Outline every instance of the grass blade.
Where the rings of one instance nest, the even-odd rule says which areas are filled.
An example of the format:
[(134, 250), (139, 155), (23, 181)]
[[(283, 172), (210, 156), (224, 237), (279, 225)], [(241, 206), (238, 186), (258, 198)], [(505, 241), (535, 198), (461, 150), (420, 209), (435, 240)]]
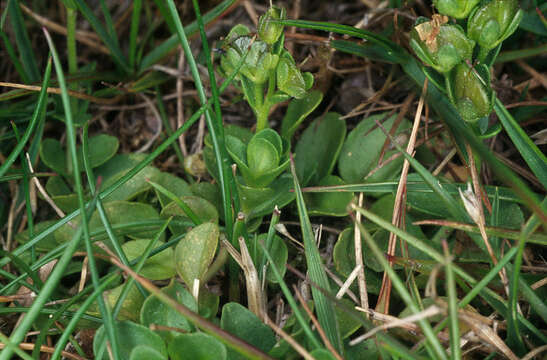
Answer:
[[(179, 41), (177, 34), (173, 34), (173, 35), (163, 42), (163, 43), (156, 47), (145, 56), (143, 58), (139, 68), (139, 72), (142, 72), (159, 61), (163, 57), (178, 45)], [(203, 16), (203, 20), (204, 24), (208, 24), (230, 8), (238, 0), (224, 0), (209, 12)], [(195, 21), (185, 27), (184, 29), (186, 36), (190, 36), (198, 31), (198, 23)], [(166, 17), (166, 22), (168, 23), (172, 20)]]
[(112, 55), (113, 59), (118, 66), (125, 72), (130, 72), (130, 68), (128, 63), (119, 46), (116, 39), (112, 37), (111, 33), (107, 32), (93, 12), (86, 3), (85, 1), (81, 0), (73, 0), (74, 3), (78, 8), (82, 14), (91, 25), (99, 37), (101, 39)]
[(46, 67), (42, 84), (42, 88), (31, 119), (29, 124), (25, 132), (13, 150), (0, 167), (0, 177), (2, 177), (22, 151), (34, 131), (39, 120), (44, 111), (47, 100), (47, 88), (49, 83), (51, 72), (51, 58)]
[[(296, 175), (294, 163), (291, 157), (291, 171), (293, 176), (299, 217), (304, 245), (307, 267), (310, 280), (326, 291), (330, 293), (330, 287), (327, 276), (324, 269), (320, 254), (315, 241), (310, 221), (307, 212), (302, 192)], [(335, 314), (334, 307), (330, 300), (317, 288), (312, 287), (312, 294), (316, 309), (318, 320), (326, 335), (337, 351), (343, 356), (343, 349), (340, 332)]]
[(10, 20), (15, 36), (17, 47), (19, 51), (22, 64), (29, 82), (37, 82), (40, 78), (38, 67), (35, 56), (35, 52), (29, 39), (27, 30), (21, 12), (19, 5), (19, 0), (12, 0), (8, 2), (8, 9), (7, 9)]
[(508, 111), (498, 98), (496, 98), (494, 108), (503, 127), (515, 146), (519, 151), (522, 157), (545, 189), (547, 189), (547, 158), (531, 139), (527, 135)]
[[(235, 244), (236, 239), (231, 239), (233, 231), (233, 217), (231, 205), (231, 196), (237, 194), (232, 194), (230, 185), (233, 181), (231, 172), (228, 165), (229, 161), (226, 149), (224, 145), (224, 137), (222, 123), (214, 122), (209, 110), (205, 110), (205, 118), (213, 146), (217, 163), (219, 176), (219, 181), (222, 195), (222, 199), (226, 229), (226, 233), (232, 244)], [(203, 86), (201, 82), (197, 65), (191, 51), (188, 41), (175, 5), (173, 0), (167, 0), (168, 8), (177, 30), (177, 34), (182, 47), (187, 59), (201, 103), (205, 105), (207, 100)], [(213, 98), (213, 103), (218, 103), (218, 92)]]
[[(80, 167), (76, 147), (76, 136), (70, 101), (61, 63), (54, 45), (47, 31), (44, 31), (47, 40), (51, 51), (59, 85), (61, 90), (61, 98), (65, 115), (67, 139), (67, 145), (71, 159), (74, 182), (74, 187), (77, 194), (79, 207), (81, 212), (85, 212), (85, 203), (83, 186), (80, 171)], [(88, 262), (93, 285), (96, 289), (100, 286), (98, 271), (91, 244), (91, 240), (87, 218), (82, 215), (81, 224), (86, 250), (88, 254)], [(114, 323), (109, 309), (106, 305), (102, 296), (98, 300), (99, 308), (102, 314), (114, 358), (119, 359), (119, 350), (114, 329)]]

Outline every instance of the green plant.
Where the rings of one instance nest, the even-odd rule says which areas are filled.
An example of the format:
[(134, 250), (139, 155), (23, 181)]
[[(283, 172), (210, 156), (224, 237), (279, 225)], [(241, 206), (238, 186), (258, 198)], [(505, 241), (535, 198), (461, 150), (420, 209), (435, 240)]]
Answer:
[(297, 66), (291, 54), (284, 49), (284, 42), (283, 25), (273, 21), (285, 19), (285, 9), (272, 7), (259, 20), (258, 39), (252, 37), (251, 31), (245, 26), (240, 24), (233, 27), (225, 39), (223, 45), (224, 53), (221, 57), (221, 68), (224, 73), (231, 73), (248, 50), (244, 64), (236, 78), (239, 82), (246, 99), (256, 115), (257, 120), (256, 131), (260, 131), (268, 127), (268, 118), (271, 107), (278, 103), (288, 100), (292, 97), (296, 99), (303, 99), (313, 84), (313, 76), (309, 73), (300, 71)]
[[(426, 19), (418, 19), (412, 31), (410, 44), (416, 54), (427, 66), (431, 66), (445, 77), (445, 85), (451, 101), (456, 107), (464, 120), (473, 123), (486, 118), (492, 111), (494, 104), (494, 93), (491, 87), (490, 76), (490, 70), (493, 60), (487, 58), (491, 51), (497, 47), (515, 31), (523, 16), (522, 10), (518, 9), (518, 2), (511, 0), (494, 0), (477, 7), (477, 1), (436, 1), (435, 4), (441, 14), (461, 19), (467, 19), (467, 33), (458, 25), (447, 25), (448, 18), (437, 15), (430, 21)], [(476, 58), (478, 64), (472, 66), (473, 54), (476, 43), (479, 49)]]

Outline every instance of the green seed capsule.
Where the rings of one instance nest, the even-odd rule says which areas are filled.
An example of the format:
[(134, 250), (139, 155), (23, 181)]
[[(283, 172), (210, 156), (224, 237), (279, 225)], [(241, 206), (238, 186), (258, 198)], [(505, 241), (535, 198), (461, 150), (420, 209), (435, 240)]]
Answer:
[(435, 6), (438, 10), (440, 14), (460, 19), (466, 18), (474, 7), (478, 4), (480, 0), (434, 0), (433, 2)]
[(272, 6), (264, 15), (260, 17), (258, 25), (258, 34), (260, 39), (266, 43), (270, 45), (274, 44), (278, 40), (281, 35), (283, 31), (284, 26), (281, 24), (272, 22), (271, 20), (282, 20), (286, 19), (286, 9)]
[(469, 18), (467, 32), (469, 37), (478, 43), (481, 48), (485, 50), (491, 50), (512, 34), (517, 28), (523, 15), (522, 11), (518, 7), (518, 2), (515, 0), (493, 0), (483, 6), (478, 8)]

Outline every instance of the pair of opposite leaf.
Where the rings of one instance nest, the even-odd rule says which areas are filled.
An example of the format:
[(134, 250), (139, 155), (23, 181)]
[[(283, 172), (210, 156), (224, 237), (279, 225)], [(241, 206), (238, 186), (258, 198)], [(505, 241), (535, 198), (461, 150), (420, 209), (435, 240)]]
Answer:
[[(493, 0), (477, 8), (478, 0), (435, 0), (434, 4), (442, 15), (435, 15), (431, 22), (426, 19), (419, 19), (411, 34), (410, 44), (417, 55), (423, 62), (445, 76), (447, 80), (447, 90), (451, 100), (458, 109), (464, 121), (474, 122), (488, 115), (492, 110), (494, 94), (490, 86), (488, 68), (483, 69), (485, 59), (489, 52), (500, 44), (515, 31), (522, 17), (522, 12), (518, 7), (516, 0)], [(467, 26), (467, 33), (457, 24), (448, 24), (447, 16), (462, 19), (468, 17)], [(480, 63), (477, 71), (469, 65), (472, 61), (475, 44), (479, 45), (478, 59)]]
[(289, 167), (289, 147), (287, 141), (283, 140), (276, 131), (268, 128), (256, 133), (247, 144), (235, 136), (226, 136), (226, 144), (228, 152), (237, 165), (247, 186), (255, 188), (263, 188), (269, 185), (284, 171)]

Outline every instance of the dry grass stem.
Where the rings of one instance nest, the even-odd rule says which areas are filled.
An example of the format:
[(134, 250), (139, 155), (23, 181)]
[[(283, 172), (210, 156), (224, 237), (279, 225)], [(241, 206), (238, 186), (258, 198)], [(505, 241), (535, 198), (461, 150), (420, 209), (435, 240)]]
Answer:
[[(392, 219), (392, 224), (397, 227), (401, 226), (401, 222), (404, 217), (404, 206), (406, 190), (406, 181), (410, 165), (410, 164), (405, 158), (396, 194)], [(417, 136), (422, 112), (425, 100), (425, 96), (427, 92), (428, 80), (426, 78), (418, 104), (417, 110), (415, 116), (411, 135), (406, 150), (407, 153), (413, 155)], [(391, 288), (391, 281), (386, 272), (384, 272), (381, 289), (376, 307), (376, 311), (380, 311), (387, 314), (389, 311), (389, 303)], [(391, 256), (395, 256), (396, 240), (397, 238), (395, 234), (391, 233), (390, 234), (387, 254)], [(394, 262), (390, 258), (390, 266)]]
[(266, 317), (265, 322), (272, 330), (291, 345), (295, 351), (299, 353), (304, 359), (309, 360), (314, 360), (314, 357), (301, 345), (288, 334), (284, 331), (283, 331), (281, 327), (277, 326), (269, 317)]
[[(67, 90), (68, 95), (74, 98), (76, 98), (89, 101), (94, 103), (108, 105), (116, 103), (125, 95), (118, 95), (111, 98), (100, 98), (90, 95), (72, 90)], [(13, 88), (26, 90), (30, 92), (36, 92), (41, 91), (42, 86), (32, 85), (28, 85), (16, 83), (6, 82), (0, 82), (0, 86)], [(54, 94), (61, 95), (61, 89), (54, 87), (48, 87), (46, 91), (49, 94)]]
[[(62, 351), (61, 354), (64, 357), (69, 359), (80, 360), (86, 360), (86, 358), (80, 356), (66, 351)], [(35, 349), (35, 344), (31, 343), (20, 343), (19, 346), (20, 349), (25, 350), (31, 351)], [(48, 354), (52, 354), (56, 350), (52, 347), (44, 345), (43, 345), (41, 346), (40, 347), (40, 352)], [(6, 345), (2, 343), (0, 343), (0, 349), (5, 349)]]
[[(364, 334), (350, 341), (349, 345), (353, 346), (371, 337), (378, 332), (381, 331), (396, 327), (405, 327), (408, 329), (407, 325), (412, 324), (420, 320), (434, 316), (439, 314), (443, 312), (443, 310), (437, 306), (433, 305), (416, 314), (400, 319), (395, 317), (389, 316), (389, 320), (384, 324), (376, 327)], [(374, 320), (381, 320), (377, 317), (373, 317)], [(413, 330), (417, 329), (417, 326), (413, 326), (412, 329)], [(365, 309), (358, 308), (358, 310), (362, 311)], [(364, 312), (368, 314), (368, 310)]]
[[(361, 222), (361, 213), (357, 211), (355, 216), (354, 233), (354, 243), (355, 255), (356, 267), (352, 273), (357, 271), (358, 280), (360, 303), (361, 307), (365, 309), (369, 309), (369, 304), (366, 281), (365, 271), (365, 267), (363, 259), (363, 254), (361, 233), (359, 229), (359, 225)], [(359, 193), (358, 206), (361, 207), (363, 206), (363, 193)], [(347, 282), (349, 282), (351, 275), (348, 278)], [(349, 283), (347, 287), (349, 288)]]

